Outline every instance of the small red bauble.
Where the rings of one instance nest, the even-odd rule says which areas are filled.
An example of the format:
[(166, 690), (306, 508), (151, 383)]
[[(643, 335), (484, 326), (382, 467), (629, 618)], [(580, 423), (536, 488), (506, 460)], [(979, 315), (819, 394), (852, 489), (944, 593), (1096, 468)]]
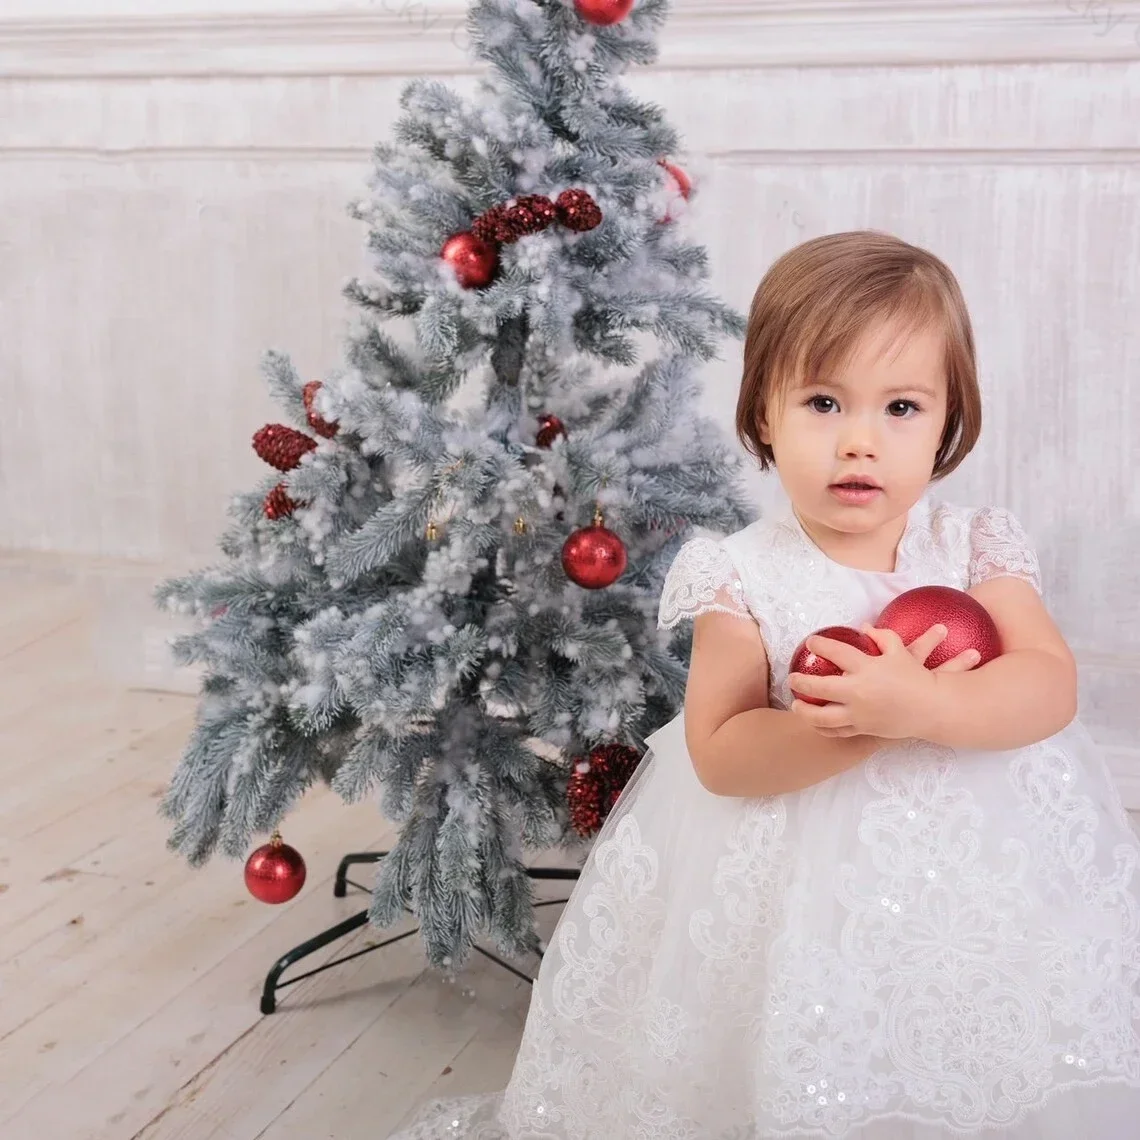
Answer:
[(535, 442), (538, 448), (549, 449), (557, 437), (566, 435), (565, 425), (557, 416), (550, 414), (545, 414), (538, 417), (539, 427)]
[[(789, 672), (822, 677), (840, 675), (843, 671), (832, 662), (808, 649), (805, 638), (797, 648), (790, 661)], [(844, 626), (830, 626), (814, 631), (809, 637), (822, 637), (846, 643), (871, 656), (881, 656), (881, 650), (872, 639), (858, 630)], [(832, 702), (796, 693), (793, 689), (793, 695), (806, 703), (823, 706)]]
[(298, 504), (288, 494), (284, 483), (279, 483), (268, 493), (263, 503), (263, 512), (267, 518), (273, 521), (292, 515)]
[[(664, 159), (659, 159), (658, 163), (667, 173), (667, 187), (672, 195), (678, 195), (687, 202), (691, 194), (692, 182), (686, 172), (679, 166)], [(662, 223), (666, 223), (672, 220), (672, 215), (667, 209), (665, 215), (658, 220)]]
[(465, 231), (451, 235), (445, 242), (440, 253), (441, 258), (451, 266), (460, 285), (465, 288), (480, 288), (490, 283), (494, 277), (498, 263), (498, 254), (496, 245), (469, 232)]
[(339, 424), (324, 420), (314, 408), (314, 400), (317, 393), (322, 387), (322, 381), (312, 381), (305, 385), (303, 391), (303, 400), (307, 415), (307, 421), (315, 432), (325, 438), (333, 438), (339, 430)]
[(995, 623), (981, 603), (962, 590), (944, 586), (923, 586), (904, 592), (889, 602), (875, 622), (876, 627), (891, 629), (908, 645), (934, 625), (945, 625), (949, 633), (927, 658), (924, 665), (933, 670), (968, 649), (976, 649), (981, 657), (975, 668), (996, 658), (1002, 652), (1000, 636)]
[(571, 534), (563, 546), (561, 555), (562, 565), (568, 577), (578, 585), (590, 589), (604, 588), (614, 584), (627, 567), (627, 553), (624, 543), (618, 535), (606, 528), (600, 511), (596, 511), (592, 525), (578, 530)]
[(576, 232), (583, 232), (593, 229), (601, 223), (603, 216), (601, 209), (586, 189), (572, 188), (561, 192), (555, 201), (555, 209), (558, 220), (565, 227)]
[(306, 864), (298, 851), (283, 842), (279, 834), (275, 833), (269, 842), (251, 853), (245, 865), (244, 876), (246, 885), (251, 894), (260, 901), (271, 904), (283, 903), (295, 897), (303, 887), (306, 877)]
[(318, 446), (315, 440), (294, 428), (280, 424), (266, 424), (254, 434), (252, 444), (255, 451), (262, 460), (282, 471), (289, 471), (298, 466), (303, 456)]
[(620, 22), (626, 18), (634, 6), (635, 0), (574, 0), (575, 8), (582, 19), (597, 26), (607, 26)]

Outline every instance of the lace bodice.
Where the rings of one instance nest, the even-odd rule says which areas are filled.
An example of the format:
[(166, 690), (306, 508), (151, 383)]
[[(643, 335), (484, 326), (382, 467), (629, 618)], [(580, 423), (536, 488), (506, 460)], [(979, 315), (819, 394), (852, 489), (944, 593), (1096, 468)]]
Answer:
[(888, 573), (859, 570), (833, 561), (811, 541), (791, 509), (771, 519), (761, 519), (725, 538), (696, 537), (682, 546), (668, 572), (660, 601), (658, 626), (665, 630), (705, 612), (723, 612), (758, 623), (769, 659), (771, 704), (775, 707), (788, 707), (792, 699), (786, 682), (790, 658), (803, 637), (828, 624), (856, 625), (873, 620), (892, 597), (915, 586), (940, 584), (964, 590), (992, 577), (1009, 575), (1025, 579), (1041, 594), (1039, 561), (1020, 522), (1007, 509), (961, 507), (925, 497), (913, 506), (896, 553), (896, 569)]

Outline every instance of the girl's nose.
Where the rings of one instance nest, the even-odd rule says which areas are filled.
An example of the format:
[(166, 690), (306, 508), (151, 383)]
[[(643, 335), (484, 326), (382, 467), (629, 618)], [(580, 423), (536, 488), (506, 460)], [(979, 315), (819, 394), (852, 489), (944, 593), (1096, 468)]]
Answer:
[(841, 456), (848, 459), (857, 458), (876, 458), (879, 449), (877, 435), (871, 426), (861, 421), (853, 419), (845, 425), (839, 443), (839, 451)]

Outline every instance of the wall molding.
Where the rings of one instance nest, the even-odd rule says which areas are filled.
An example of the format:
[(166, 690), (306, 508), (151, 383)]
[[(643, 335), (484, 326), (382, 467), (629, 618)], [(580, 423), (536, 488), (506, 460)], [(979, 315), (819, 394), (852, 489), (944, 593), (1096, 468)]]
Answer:
[[(911, 0), (712, 0), (679, 0), (664, 31), (656, 70), (739, 70), (777, 66), (897, 66), (972, 63), (1140, 61), (1140, 0), (930, 0), (918, 6)], [(64, 19), (0, 19), (0, 75), (7, 79), (55, 79), (470, 74), (483, 70), (466, 52), (465, 0), (376, 0), (375, 10), (184, 16), (162, 15)]]
[[(1006, 148), (978, 149), (855, 148), (816, 152), (784, 151), (701, 151), (701, 161), (768, 170), (784, 166), (901, 166), (914, 165), (1008, 167), (1012, 166), (1059, 167), (1132, 166), (1140, 162), (1140, 144), (1130, 148), (1074, 150), (1045, 148), (1016, 152)], [(164, 146), (154, 145), (110, 147), (55, 145), (27, 147), (7, 146), (0, 140), (0, 163), (24, 163), (69, 159), (86, 163), (197, 162), (313, 163), (358, 165), (370, 161), (371, 147), (331, 147), (318, 145), (284, 146), (239, 143), (231, 146)]]

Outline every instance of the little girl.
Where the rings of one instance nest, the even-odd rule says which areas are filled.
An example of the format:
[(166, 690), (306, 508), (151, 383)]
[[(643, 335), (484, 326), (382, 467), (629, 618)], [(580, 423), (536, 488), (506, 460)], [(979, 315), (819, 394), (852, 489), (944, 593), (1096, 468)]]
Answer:
[[(775, 466), (791, 508), (722, 539), (694, 538), (680, 549), (663, 588), (659, 627), (696, 620), (684, 712), (648, 738), (646, 756), (600, 833), (542, 964), (513, 1076), (505, 1093), (432, 1104), (404, 1140), (748, 1140), (808, 1136), (922, 1140), (984, 1132), (1024, 1140), (1123, 1140), (1140, 1135), (1140, 920), (1134, 876), (1140, 849), (1095, 744), (1076, 720), (1076, 673), (1070, 652), (1042, 603), (1037, 558), (1017, 520), (1005, 509), (954, 507), (928, 490), (963, 461), (979, 437), (980, 412), (971, 324), (955, 277), (935, 256), (884, 234), (857, 231), (811, 240), (778, 259), (759, 286), (751, 307), (736, 428), (763, 468)], [(968, 590), (994, 617), (1005, 652), (980, 668), (967, 654), (932, 672), (921, 664), (946, 632), (937, 626), (909, 646), (869, 624), (899, 592), (928, 583)], [(878, 657), (826, 639), (811, 644), (845, 671), (825, 680), (787, 673), (797, 644), (825, 625), (864, 626), (882, 650)]]

